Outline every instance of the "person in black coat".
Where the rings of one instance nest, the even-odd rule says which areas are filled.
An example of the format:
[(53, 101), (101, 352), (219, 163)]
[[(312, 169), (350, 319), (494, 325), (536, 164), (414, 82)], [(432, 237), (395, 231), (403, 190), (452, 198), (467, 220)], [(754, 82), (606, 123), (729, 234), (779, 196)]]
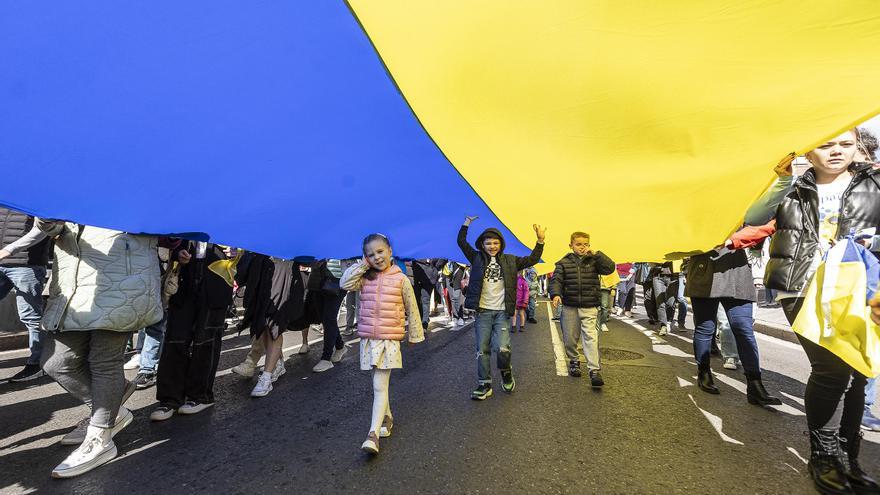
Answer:
[(497, 229), (489, 228), (482, 232), (473, 247), (466, 241), (470, 223), (478, 218), (468, 216), (459, 231), (457, 240), (460, 248), (472, 266), (470, 280), (466, 292), (465, 307), (477, 311), (475, 329), (478, 358), (478, 386), (471, 395), (474, 400), (484, 400), (492, 395), (492, 380), (490, 364), (491, 344), (494, 340), (497, 354), (497, 364), (502, 376), (502, 389), (511, 393), (515, 387), (511, 364), (510, 331), (510, 319), (514, 315), (517, 273), (521, 270), (540, 262), (546, 229), (537, 224), (533, 226), (537, 237), (537, 242), (531, 254), (525, 258), (503, 253), (505, 245), (503, 236)]

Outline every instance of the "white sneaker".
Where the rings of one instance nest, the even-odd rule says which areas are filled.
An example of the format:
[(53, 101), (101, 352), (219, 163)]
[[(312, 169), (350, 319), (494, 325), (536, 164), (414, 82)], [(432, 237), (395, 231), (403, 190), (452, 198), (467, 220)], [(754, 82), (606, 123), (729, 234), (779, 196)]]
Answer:
[(625, 317), (630, 318), (632, 317), (632, 312), (630, 311), (625, 311), (624, 314)]
[(188, 415), (196, 414), (214, 405), (213, 403), (200, 403), (193, 401), (186, 401), (177, 411), (178, 413)]
[(621, 316), (622, 312), (623, 314), (623, 309), (619, 307), (617, 307), (614, 312), (615, 316)]
[(462, 318), (458, 318), (456, 321), (456, 326), (458, 326), (460, 327), (465, 325), (465, 323), (463, 319)]
[(323, 325), (321, 324), (313, 324), (311, 325), (310, 326), (310, 331), (317, 332), (315, 333), (323, 334), (324, 332)]
[(278, 380), (279, 377), (286, 373), (285, 365), (284, 360), (279, 358), (273, 371), (271, 374), (271, 382), (273, 383)]
[(262, 372), (258, 380), (251, 393), (251, 397), (263, 397), (269, 394), (273, 389), (273, 374), (266, 372)]
[(124, 365), (124, 370), (134, 370), (140, 368), (140, 353), (135, 353)]
[(730, 370), (736, 370), (738, 367), (736, 358), (731, 357), (725, 359), (723, 364), (723, 368)]
[(248, 378), (253, 377), (256, 371), (256, 366), (246, 359), (245, 361), (234, 367), (231, 371), (236, 374), (240, 376)]
[(602, 332), (607, 332), (609, 331), (609, 327), (608, 329), (607, 324), (602, 324), (601, 329)]
[(661, 325), (658, 332), (658, 335), (663, 336), (667, 335), (668, 333), (668, 326), (666, 325)]
[(310, 349), (310, 347), (308, 343), (303, 343), (300, 348), (298, 352), (298, 354), (308, 354)]
[(87, 472), (115, 458), (117, 454), (117, 449), (111, 437), (111, 430), (90, 426), (87, 430), (86, 437), (80, 446), (69, 455), (62, 463), (55, 467), (51, 474), (55, 478), (67, 478), (77, 476)]
[(164, 421), (171, 418), (175, 414), (175, 409), (165, 406), (160, 405), (150, 413), (150, 421)]
[(344, 346), (340, 349), (335, 349), (331, 357), (331, 363), (337, 363), (341, 361), (348, 350), (348, 346)]
[[(78, 423), (74, 430), (63, 436), (59, 443), (62, 445), (79, 445), (83, 443), (87, 435), (87, 431), (90, 425), (90, 417), (86, 417)], [(130, 410), (124, 407), (120, 407), (114, 424), (111, 429), (111, 438), (130, 424), (133, 420), (133, 415)]]
[(313, 372), (323, 372), (328, 370), (334, 367), (334, 365), (331, 361), (325, 360), (320, 360), (313, 368)]

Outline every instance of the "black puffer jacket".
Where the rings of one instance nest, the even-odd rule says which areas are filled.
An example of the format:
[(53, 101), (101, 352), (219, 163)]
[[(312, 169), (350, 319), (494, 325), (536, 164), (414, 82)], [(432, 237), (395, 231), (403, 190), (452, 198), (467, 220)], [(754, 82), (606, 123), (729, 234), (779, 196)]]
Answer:
[[(818, 194), (814, 171), (810, 169), (795, 182), (792, 190), (779, 205), (776, 215), (777, 230), (772, 239), (770, 247), (770, 260), (767, 264), (764, 281), (767, 288), (785, 291), (801, 291), (806, 284), (807, 273), (818, 248)], [(858, 163), (849, 168), (855, 175), (844, 193), (838, 223), (837, 239), (842, 239), (851, 232), (873, 227), (880, 227), (880, 172), (865, 164)]]
[(515, 312), (516, 287), (517, 273), (521, 270), (534, 265), (539, 262), (543, 251), (543, 243), (537, 243), (530, 255), (526, 257), (519, 257), (503, 253), (505, 243), (502, 234), (496, 229), (486, 229), (478, 238), (475, 244), (477, 250), (466, 241), (468, 227), (463, 225), (460, 229), (458, 235), (458, 245), (472, 266), (465, 299), (465, 307), (474, 310), (479, 309), (485, 271), (491, 258), (479, 247), (488, 232), (501, 239), (501, 249), (496, 257), (501, 267), (505, 290), (505, 311), (509, 316), (513, 316)]
[(561, 296), (563, 305), (568, 306), (582, 308), (598, 307), (601, 303), (600, 294), (600, 275), (608, 275), (615, 271), (616, 265), (611, 259), (601, 252), (596, 252), (580, 257), (573, 253), (568, 254), (556, 263), (550, 287), (550, 293), (551, 299), (557, 296)]

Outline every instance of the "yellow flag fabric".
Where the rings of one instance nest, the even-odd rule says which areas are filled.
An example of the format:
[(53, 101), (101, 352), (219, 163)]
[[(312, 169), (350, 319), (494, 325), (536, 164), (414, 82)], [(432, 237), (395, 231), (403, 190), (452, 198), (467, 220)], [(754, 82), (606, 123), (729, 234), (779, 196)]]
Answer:
[(237, 265), (241, 258), (244, 252), (243, 250), (239, 250), (235, 257), (232, 259), (224, 259), (215, 261), (208, 266), (209, 270), (221, 277), (230, 287), (234, 286), (234, 279), (237, 272)]
[(857, 262), (846, 262), (836, 265), (832, 274), (827, 270), (828, 264), (823, 262), (817, 270), (808, 287), (803, 305), (792, 326), (793, 331), (832, 352), (863, 375), (872, 377), (880, 375), (880, 328), (870, 319), (870, 308), (866, 307), (867, 278), (864, 264)]
[(619, 262), (660, 260), (672, 253), (711, 249), (738, 227), (745, 211), (773, 179), (773, 165), (792, 151), (801, 153), (880, 112), (877, 93), (880, 70), (876, 48), (880, 43), (880, 10), (875, 0), (809, 1), (672, 1), (638, 0), (623, 2), (579, 0), (507, 1), (348, 0), (352, 8), (417, 117), (447, 157), (508, 228), (526, 245), (534, 243), (533, 222), (549, 226), (544, 260), (553, 263), (568, 251), (568, 235), (577, 229), (591, 234), (593, 246)]
[(601, 286), (604, 288), (616, 288), (617, 284), (621, 281), (620, 277), (616, 270), (612, 274), (601, 276), (600, 277)]

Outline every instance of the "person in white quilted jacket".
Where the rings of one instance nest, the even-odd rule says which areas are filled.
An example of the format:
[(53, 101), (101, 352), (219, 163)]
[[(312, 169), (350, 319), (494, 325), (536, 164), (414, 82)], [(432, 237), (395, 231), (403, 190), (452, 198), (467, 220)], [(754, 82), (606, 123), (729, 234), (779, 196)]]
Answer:
[(134, 386), (125, 380), (123, 368), (125, 346), (132, 333), (162, 320), (163, 312), (160, 296), (160, 273), (157, 248), (158, 238), (55, 220), (36, 219), (37, 227), (55, 240), (49, 297), (41, 324), (47, 338), (41, 360), (44, 371), (72, 395), (91, 407), (91, 415), (60, 440), (63, 445), (80, 445), (52, 473), (52, 477), (63, 478), (77, 476), (109, 461), (118, 454), (112, 437), (133, 420), (132, 414), (121, 405), (134, 390)]

